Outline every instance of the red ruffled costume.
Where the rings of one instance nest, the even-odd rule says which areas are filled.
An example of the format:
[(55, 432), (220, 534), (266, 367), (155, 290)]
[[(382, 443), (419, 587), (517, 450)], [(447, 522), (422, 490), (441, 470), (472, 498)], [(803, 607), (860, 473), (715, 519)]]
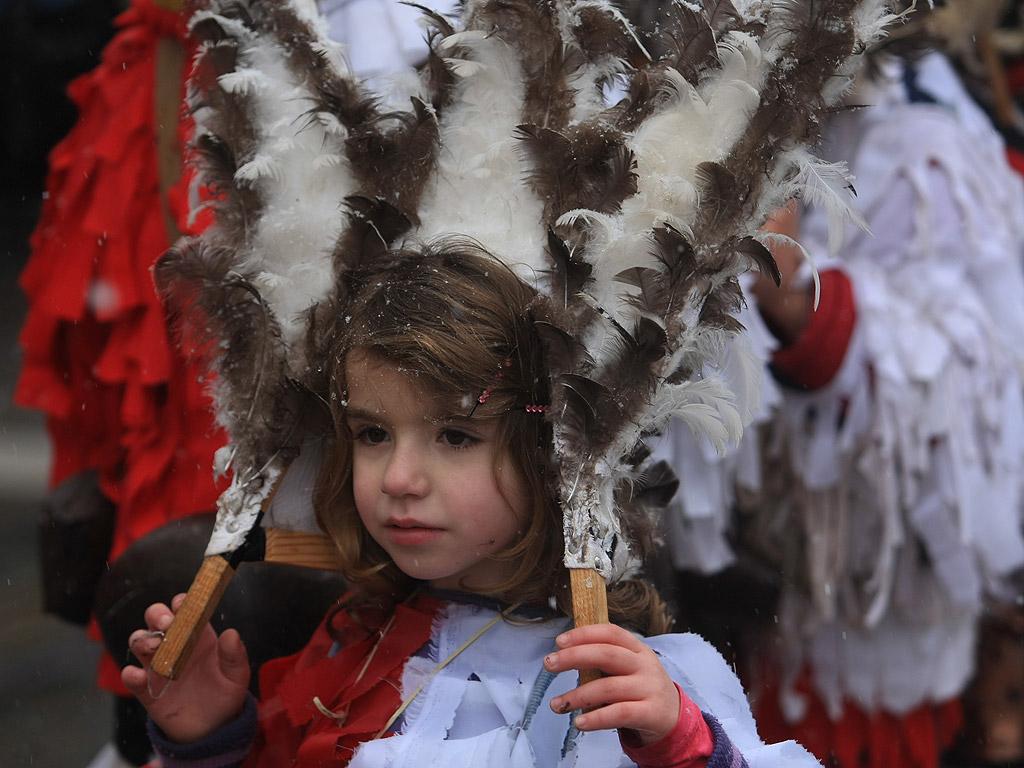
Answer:
[(842, 717), (835, 722), (830, 718), (822, 701), (814, 692), (809, 673), (805, 671), (794, 687), (804, 696), (808, 706), (804, 717), (797, 723), (787, 722), (779, 705), (779, 694), (774, 681), (763, 680), (753, 707), (760, 737), (769, 742), (795, 738), (829, 768), (940, 768), (942, 755), (953, 746), (963, 726), (962, 700), (954, 699), (938, 704), (925, 704), (899, 717), (885, 712), (870, 713), (850, 701), (845, 701)]
[[(98, 469), (102, 491), (117, 505), (117, 519), (110, 559), (115, 559), (130, 543), (173, 518), (212, 509), (219, 491), (212, 477), (213, 452), (227, 440), (214, 424), (210, 401), (198, 366), (189, 363), (172, 340), (152, 281), (151, 266), (169, 246), (164, 210), (166, 205), (181, 232), (196, 233), (206, 221), (188, 222), (187, 172), (162, 201), (156, 146), (155, 91), (156, 48), (163, 37), (186, 44), (185, 67), (192, 60), (185, 41), (185, 13), (159, 7), (150, 0), (133, 0), (131, 8), (117, 18), (118, 33), (104, 50), (99, 68), (73, 81), (68, 90), (81, 115), (71, 133), (51, 152), (46, 199), (31, 244), (31, 257), (19, 280), (30, 302), (20, 341), (25, 354), (14, 402), (44, 412), (54, 452), (51, 484), (87, 469)], [(100, 686), (126, 695), (113, 661), (104, 655), (99, 678)], [(182, 116), (176, 129), (182, 147), (191, 125)]]
[[(401, 704), (401, 678), (406, 661), (430, 640), (432, 626), (440, 604), (436, 598), (419, 595), (411, 606), (400, 605), (395, 609), (393, 629), (381, 635), (364, 627), (342, 610), (322, 624), (306, 647), (295, 656), (268, 661), (261, 669), (260, 680), (263, 701), (259, 710), (260, 732), (244, 768), (277, 768), (286, 765), (325, 766), (340, 768), (348, 763), (356, 747), (373, 738), (386, 727), (389, 719)], [(336, 692), (321, 703), (336, 714), (336, 719), (324, 717), (314, 705), (313, 697), (328, 691)], [(342, 639), (343, 647), (333, 656), (328, 656), (336, 637)]]

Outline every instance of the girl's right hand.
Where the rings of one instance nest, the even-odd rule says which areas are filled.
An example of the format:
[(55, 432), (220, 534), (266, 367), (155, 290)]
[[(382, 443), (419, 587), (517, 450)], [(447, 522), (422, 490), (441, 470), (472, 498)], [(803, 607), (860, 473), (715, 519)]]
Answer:
[(130, 650), (141, 663), (141, 667), (127, 665), (122, 671), (122, 681), (146, 708), (151, 718), (171, 741), (184, 744), (201, 739), (233, 720), (243, 710), (250, 676), (247, 654), (236, 629), (227, 629), (218, 637), (212, 627), (206, 626), (184, 670), (176, 680), (170, 681), (156, 674), (150, 667), (152, 658), (161, 641), (161, 636), (153, 634), (166, 631), (185, 597), (179, 593), (173, 600), (170, 608), (161, 603), (151, 605), (144, 614), (148, 630), (138, 630), (130, 636)]

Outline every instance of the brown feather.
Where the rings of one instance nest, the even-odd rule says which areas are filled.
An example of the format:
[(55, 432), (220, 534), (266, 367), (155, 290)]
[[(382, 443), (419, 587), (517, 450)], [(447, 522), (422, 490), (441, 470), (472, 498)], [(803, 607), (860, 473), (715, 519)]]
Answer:
[(699, 207), (694, 229), (702, 232), (705, 238), (712, 241), (720, 239), (722, 230), (734, 224), (740, 214), (742, 202), (748, 198), (749, 190), (745, 188), (744, 181), (723, 164), (709, 162), (702, 162), (697, 166), (695, 175), (698, 192)]
[(202, 54), (203, 67), (209, 67), (212, 78), (219, 77), (230, 72), (234, 72), (237, 66), (238, 54), (238, 45), (233, 41), (225, 41), (217, 44), (212, 43), (205, 47)]
[(191, 151), (201, 164), (204, 182), (211, 194), (211, 202), (217, 213), (218, 227), (227, 242), (242, 242), (247, 236), (249, 223), (256, 220), (263, 208), (263, 201), (254, 189), (235, 180), (235, 171), (254, 156), (260, 138), (252, 117), (254, 110), (252, 99), (246, 95), (226, 92), (217, 79), (237, 67), (237, 43), (228, 39), (219, 24), (210, 18), (210, 23), (196, 24), (197, 29), (210, 36), (196, 63), (189, 89), (192, 112), (208, 107), (206, 133), (200, 133), (193, 141)]
[[(451, 68), (445, 61), (445, 56), (437, 49), (440, 41), (453, 34), (454, 30), (447, 20), (432, 11), (414, 3), (406, 3), (423, 11), (434, 26), (427, 33), (428, 54), (424, 67), (424, 84), (436, 116), (440, 118), (452, 98), (457, 78)], [(450, 56), (456, 52), (449, 52)]]
[(417, 209), (426, 183), (435, 167), (440, 133), (435, 113), (421, 101), (413, 98), (413, 111), (391, 113), (356, 129), (346, 141), (345, 146), (353, 171), (361, 183), (360, 195), (384, 198), (414, 224), (418, 223)]
[(677, 230), (667, 224), (654, 228), (652, 235), (652, 246), (651, 254), (663, 266), (667, 279), (667, 289), (677, 296), (685, 296), (684, 283), (693, 279), (698, 269), (696, 253), (690, 242)]
[(522, 113), (522, 121), (528, 124), (561, 130), (567, 126), (576, 94), (574, 89), (569, 83), (570, 76), (583, 65), (585, 58), (579, 50), (560, 45), (551, 51), (541, 66), (532, 67), (527, 72)]
[(704, 14), (693, 8), (682, 3), (673, 3), (670, 10), (660, 21), (656, 36), (659, 46), (666, 51), (660, 62), (669, 65), (676, 69), (686, 80), (695, 85), (704, 77), (718, 69), (720, 65), (714, 31)]
[(574, 10), (572, 32), (583, 54), (591, 61), (609, 56), (627, 60), (633, 67), (640, 68), (650, 63), (649, 56), (640, 44), (635, 34), (625, 25), (622, 17), (612, 13), (610, 8), (585, 5)]
[(665, 507), (671, 502), (678, 490), (680, 482), (670, 465), (664, 461), (659, 461), (644, 468), (642, 472), (635, 476), (631, 485), (631, 494), (634, 501), (638, 502), (649, 509), (661, 509)]
[[(288, 392), (294, 390), (287, 382), (286, 355), (278, 323), (250, 281), (234, 271), (236, 255), (230, 249), (208, 247), (197, 238), (183, 239), (158, 260), (153, 272), (158, 292), (167, 310), (172, 328), (184, 344), (218, 373), (218, 388), (230, 392), (230, 397), (222, 400), (218, 415), (236, 443), (244, 445), (246, 454), (262, 465), (280, 444), (280, 428), (274, 425), (290, 424), (295, 402)], [(253, 413), (261, 414), (259, 419), (250, 418)]]
[[(586, 376), (572, 373), (562, 373), (553, 377), (553, 408), (559, 415), (559, 419), (565, 426), (567, 435), (577, 443), (580, 456), (602, 455), (615, 437), (615, 431), (607, 419), (608, 411), (614, 408), (615, 397), (612, 392), (601, 384)], [(620, 423), (617, 418), (614, 423)]]
[(601, 382), (611, 391), (617, 394), (611, 405), (612, 413), (607, 413), (606, 420), (615, 423), (621, 423), (622, 418), (628, 418), (639, 411), (642, 406), (649, 402), (658, 382), (655, 372), (658, 364), (663, 358), (668, 348), (668, 339), (662, 326), (649, 317), (638, 317), (631, 333), (613, 323), (618, 335), (610, 337), (613, 351), (612, 356), (603, 366), (600, 376)]
[(701, 308), (698, 321), (701, 326), (708, 329), (722, 329), (732, 333), (738, 333), (743, 330), (743, 326), (735, 316), (741, 308), (743, 301), (743, 295), (736, 278), (731, 278), (720, 285), (707, 296)]
[(339, 284), (343, 281), (344, 275), (387, 253), (397, 239), (409, 229), (411, 224), (408, 218), (388, 201), (382, 198), (373, 199), (361, 196), (349, 196), (345, 201), (348, 222), (335, 246), (332, 257)]
[(553, 231), (548, 229), (548, 237), (547, 250), (554, 266), (551, 271), (552, 295), (561, 298), (563, 307), (567, 307), (576, 294), (584, 290), (592, 279), (593, 265), (581, 257), (580, 253), (569, 245)]
[(289, 6), (276, 3), (261, 3), (260, 7), (266, 11), (266, 18), (255, 23), (255, 27), (269, 38), (277, 40), (287, 52), (285, 60), (298, 81), (304, 83), (314, 95), (314, 111), (322, 111), (332, 114), (346, 127), (354, 129), (374, 121), (380, 116), (376, 98), (358, 82), (349, 78), (340, 76), (326, 64), (325, 55), (318, 46), (316, 37), (308, 24), (297, 16)]
[[(761, 198), (760, 191), (778, 154), (787, 148), (801, 144), (813, 144), (828, 110), (822, 96), (826, 83), (835, 77), (844, 59), (857, 51), (858, 44), (850, 19), (857, 0), (835, 0), (829, 3), (815, 2), (784, 4), (775, 10), (792, 36), (778, 55), (780, 60), (792, 62), (789, 66), (770, 70), (761, 89), (761, 101), (746, 130), (723, 165), (746, 193), (739, 207), (738, 216), (750, 220)], [(793, 103), (802, 105), (802, 109), (792, 109)]]
[(740, 15), (730, 0), (703, 0), (702, 7), (709, 26), (717, 38), (721, 36), (727, 30), (746, 32), (755, 36), (760, 36), (764, 27), (756, 22), (744, 23)]
[(569, 128), (564, 132), (557, 132), (547, 128), (529, 125), (518, 126), (516, 136), (530, 166), (527, 181), (545, 203), (545, 219), (550, 225), (568, 210), (585, 209), (606, 213), (617, 213), (623, 201), (637, 192), (637, 181), (634, 155), (626, 145), (623, 134), (603, 121), (593, 120)]
[(671, 314), (678, 308), (674, 306), (675, 294), (670, 289), (670, 283), (664, 279), (664, 272), (655, 268), (636, 266), (618, 273), (614, 280), (639, 289), (638, 294), (628, 294), (627, 302), (640, 311), (659, 317), (663, 317)]
[(608, 110), (608, 120), (618, 129), (626, 133), (633, 132), (667, 101), (667, 92), (659, 87), (666, 80), (665, 71), (668, 66), (659, 62), (649, 67), (633, 72), (628, 82), (627, 95), (616, 105)]
[(771, 278), (776, 286), (780, 286), (782, 276), (774, 257), (768, 248), (752, 237), (745, 237), (731, 242), (730, 247), (733, 252), (749, 260), (762, 275)]
[(546, 320), (536, 319), (533, 325), (545, 348), (547, 360), (558, 360), (562, 370), (580, 372), (592, 370), (593, 366), (593, 360), (583, 343), (574, 335)]

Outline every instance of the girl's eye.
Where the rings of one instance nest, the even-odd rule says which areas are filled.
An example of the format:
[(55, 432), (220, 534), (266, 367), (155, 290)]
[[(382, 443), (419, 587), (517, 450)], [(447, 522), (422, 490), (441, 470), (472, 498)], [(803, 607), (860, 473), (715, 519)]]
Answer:
[(463, 448), (467, 448), (478, 441), (476, 438), (460, 430), (452, 428), (448, 428), (441, 431), (439, 438), (440, 441), (449, 447), (458, 449)]
[(386, 442), (388, 438), (388, 434), (384, 429), (374, 426), (366, 426), (359, 429), (356, 433), (355, 437), (356, 441), (361, 442), (367, 445), (375, 445)]

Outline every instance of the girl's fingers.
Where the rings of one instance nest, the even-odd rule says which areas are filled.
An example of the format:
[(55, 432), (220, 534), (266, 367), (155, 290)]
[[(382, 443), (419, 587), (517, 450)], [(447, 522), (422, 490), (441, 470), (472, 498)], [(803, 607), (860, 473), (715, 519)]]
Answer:
[(149, 606), (144, 613), (144, 617), (147, 628), (151, 631), (165, 631), (169, 628), (170, 624), (173, 619), (173, 614), (170, 608), (166, 605), (162, 603), (157, 603)]
[[(609, 675), (627, 675), (634, 674), (642, 669), (645, 664), (650, 662), (643, 652), (628, 650), (618, 645), (602, 644), (590, 644), (570, 647), (550, 654), (543, 660), (544, 667), (551, 672), (558, 673), (572, 669), (579, 670), (599, 670)], [(654, 654), (644, 647), (642, 651)]]
[(574, 719), (575, 726), (582, 731), (613, 729), (631, 729), (637, 732), (645, 745), (669, 735), (680, 717), (680, 699), (677, 691), (661, 691), (633, 681), (621, 681), (618, 685), (615, 678), (606, 678), (588, 684), (552, 700), (551, 707), (557, 713), (579, 712)]
[[(643, 736), (659, 738), (669, 732), (676, 721), (668, 722), (668, 717), (659, 717), (659, 713), (652, 712), (650, 707), (641, 702), (630, 701), (611, 704), (576, 716), (573, 722), (580, 731), (588, 731), (632, 728)], [(655, 723), (659, 725), (654, 728), (650, 727)], [(659, 720), (666, 720), (663, 725)]]
[(578, 687), (552, 700), (552, 708), (557, 712), (564, 713), (572, 711), (601, 707), (610, 704), (625, 702), (637, 702), (647, 699), (651, 692), (644, 684), (644, 680), (636, 677), (620, 677), (614, 676), (600, 678)]
[(218, 640), (220, 669), (225, 678), (232, 682), (244, 687), (248, 686), (250, 671), (247, 654), (238, 632), (233, 629), (227, 629), (220, 636)]
[(147, 673), (145, 669), (130, 665), (123, 668), (121, 672), (121, 679), (126, 688), (144, 704), (149, 700), (147, 681)]
[(564, 649), (576, 646), (601, 643), (615, 645), (634, 652), (641, 652), (647, 649), (640, 639), (620, 626), (608, 623), (603, 623), (574, 628), (558, 636), (555, 641), (559, 649)]
[(133, 655), (141, 662), (147, 666), (162, 641), (164, 636), (162, 631), (137, 630), (133, 632), (129, 639), (129, 651)]
[(544, 668), (555, 673), (571, 670), (601, 670), (606, 676), (587, 683), (551, 700), (551, 709), (560, 713), (585, 710), (574, 720), (581, 731), (623, 728), (636, 730), (643, 743), (651, 743), (670, 732), (679, 717), (679, 697), (675, 685), (662, 666), (656, 654), (631, 633), (614, 625), (604, 624), (576, 628), (556, 638), (557, 650), (544, 658)]

